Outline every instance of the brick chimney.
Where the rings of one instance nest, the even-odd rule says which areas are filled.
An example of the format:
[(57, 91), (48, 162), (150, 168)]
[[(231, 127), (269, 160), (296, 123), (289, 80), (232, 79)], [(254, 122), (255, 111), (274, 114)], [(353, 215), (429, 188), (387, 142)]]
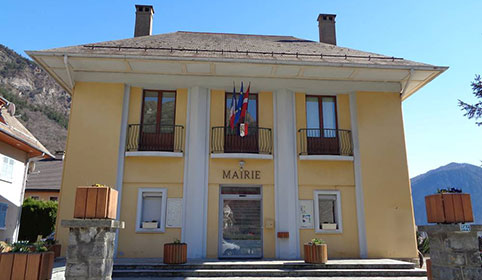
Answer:
[(134, 37), (145, 36), (150, 36), (152, 33), (152, 22), (154, 11), (153, 6), (149, 5), (135, 5), (136, 9), (136, 19), (135, 26)]
[(335, 21), (336, 15), (334, 14), (319, 14), (318, 19), (317, 19), (319, 23), (319, 40), (320, 42), (329, 44), (336, 45), (336, 36)]

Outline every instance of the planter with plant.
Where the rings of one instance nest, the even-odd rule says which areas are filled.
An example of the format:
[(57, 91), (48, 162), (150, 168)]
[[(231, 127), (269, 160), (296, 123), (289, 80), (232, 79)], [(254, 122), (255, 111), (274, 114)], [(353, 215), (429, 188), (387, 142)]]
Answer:
[(470, 194), (464, 194), (461, 189), (451, 188), (446, 189), (439, 189), (436, 194), (426, 196), (425, 201), (427, 217), (427, 221), (430, 223), (459, 223), (474, 222)]
[(105, 185), (97, 184), (90, 186), (86, 187), (78, 186), (76, 192), (74, 211), (74, 218), (87, 219), (116, 219), (116, 214), (118, 191)]
[(47, 246), (48, 251), (54, 252), (54, 256), (55, 258), (60, 257), (61, 251), (61, 244), (59, 244), (57, 240), (53, 239), (46, 239), (45, 242), (46, 248)]
[(21, 241), (10, 245), (5, 243), (1, 247), (2, 253), (0, 253), (0, 271), (1, 279), (23, 279), (42, 280), (51, 279), (52, 272), (54, 261), (54, 252), (49, 252), (44, 242), (30, 243), (25, 241)]
[(320, 264), (324, 264), (326, 263), (328, 259), (327, 252), (327, 247), (326, 243), (322, 240), (317, 238), (313, 238), (310, 242), (304, 244), (304, 259), (306, 263)]
[(187, 262), (187, 245), (186, 243), (182, 243), (178, 240), (177, 239), (172, 243), (168, 243), (164, 244), (164, 255), (163, 262), (166, 264), (183, 264)]

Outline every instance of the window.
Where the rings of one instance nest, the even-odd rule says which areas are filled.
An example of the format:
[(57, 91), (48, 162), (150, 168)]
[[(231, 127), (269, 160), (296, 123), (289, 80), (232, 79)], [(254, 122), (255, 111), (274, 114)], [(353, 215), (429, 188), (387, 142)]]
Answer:
[[(258, 95), (254, 93), (250, 93), (248, 97), (249, 101), (245, 119), (245, 122), (248, 123), (248, 130), (249, 128), (250, 127), (257, 127), (258, 122), (257, 121), (258, 105), (257, 103)], [(225, 102), (226, 106), (225, 111), (226, 126), (227, 128), (230, 124), (230, 113), (232, 101), (232, 93), (226, 93), (226, 97)], [(237, 98), (241, 98), (239, 94), (237, 94)], [(240, 122), (244, 120), (239, 120), (239, 122)]]
[(342, 231), (341, 199), (340, 192), (338, 191), (314, 191), (315, 213), (315, 232), (330, 232), (341, 233)]
[(39, 196), (30, 196), (31, 199), (35, 200), (39, 200)]
[(175, 91), (160, 91), (146, 90), (144, 92), (142, 109), (139, 150), (172, 151), (174, 143), (175, 117), (176, 93)]
[(307, 129), (315, 129), (307, 137), (319, 137), (322, 135), (326, 138), (332, 138), (336, 137), (337, 122), (336, 117), (336, 98), (331, 96), (306, 96)]
[(3, 156), (3, 159), (1, 159), (0, 178), (0, 179), (5, 181), (12, 182), (13, 180), (13, 171), (14, 161), (13, 159), (6, 156)]
[(138, 191), (138, 203), (137, 208), (136, 231), (141, 232), (150, 232), (155, 231), (164, 232), (165, 228), (166, 205), (167, 203), (167, 189), (163, 188), (140, 188)]
[(52, 201), (58, 201), (58, 197), (50, 197), (49, 200)]
[(6, 227), (6, 217), (7, 213), (8, 205), (4, 203), (0, 203), (0, 229), (5, 229)]
[(307, 127), (302, 131), (306, 131), (304, 136), (307, 140), (307, 154), (328, 155), (335, 155), (340, 153), (340, 149), (337, 125), (336, 97), (332, 96), (306, 96), (306, 123)]

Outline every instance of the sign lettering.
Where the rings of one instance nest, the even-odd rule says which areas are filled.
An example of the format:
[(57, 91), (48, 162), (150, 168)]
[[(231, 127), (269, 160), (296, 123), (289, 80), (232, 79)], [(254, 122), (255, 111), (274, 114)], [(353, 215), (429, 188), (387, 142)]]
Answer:
[(223, 179), (229, 179), (254, 180), (260, 180), (261, 178), (261, 171), (259, 170), (223, 170)]

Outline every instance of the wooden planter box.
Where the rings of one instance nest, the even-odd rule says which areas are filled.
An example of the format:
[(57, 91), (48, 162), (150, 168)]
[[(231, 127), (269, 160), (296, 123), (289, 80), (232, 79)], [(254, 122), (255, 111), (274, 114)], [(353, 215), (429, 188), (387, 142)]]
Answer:
[(0, 276), (2, 280), (17, 279), (42, 280), (51, 279), (54, 260), (54, 252), (43, 252), (41, 253), (4, 253), (0, 254)]
[(49, 245), (48, 248), (49, 251), (54, 252), (54, 258), (60, 257), (61, 251), (61, 244), (52, 244), (54, 245)]
[(74, 218), (87, 219), (116, 219), (116, 214), (117, 202), (118, 194), (117, 190), (107, 187), (77, 187), (75, 200), (74, 213)]
[(327, 254), (327, 245), (325, 244), (318, 245), (304, 244), (304, 257), (305, 263), (324, 264), (326, 263), (328, 259)]
[(430, 223), (459, 223), (474, 222), (470, 194), (448, 193), (444, 193), (442, 194), (437, 194), (426, 196), (425, 201), (427, 217), (427, 221)]
[(181, 243), (177, 244), (173, 243), (167, 243), (169, 244), (164, 244), (164, 253), (163, 262), (166, 264), (183, 264), (187, 262), (187, 244), (185, 243)]

